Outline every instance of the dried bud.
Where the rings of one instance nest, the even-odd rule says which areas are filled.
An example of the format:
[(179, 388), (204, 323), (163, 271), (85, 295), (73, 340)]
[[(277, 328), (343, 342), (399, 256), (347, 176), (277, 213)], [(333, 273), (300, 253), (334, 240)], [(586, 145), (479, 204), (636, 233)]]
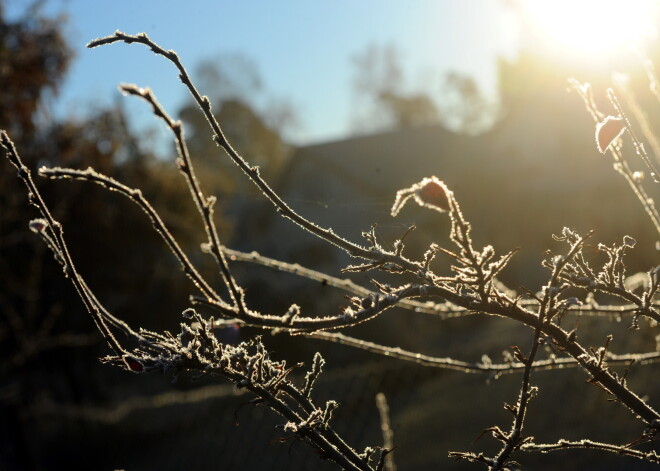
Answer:
[(452, 193), (442, 181), (434, 176), (425, 178), (412, 186), (398, 191), (391, 212), (392, 216), (396, 216), (405, 204), (410, 198), (414, 198), (415, 202), (421, 206), (436, 210), (440, 212), (450, 211), (450, 200)]
[(40, 233), (44, 231), (48, 226), (48, 222), (44, 219), (39, 218), (41, 219), (35, 219), (30, 221), (29, 226), (32, 231), (36, 233)]
[(604, 154), (607, 149), (622, 133), (625, 129), (626, 125), (624, 120), (620, 117), (608, 116), (596, 126), (596, 139), (598, 150)]
[(625, 235), (623, 239), (623, 243), (626, 247), (633, 248), (636, 244), (636, 240), (633, 238), (627, 235)]
[(448, 189), (444, 183), (435, 177), (425, 179), (421, 182), (423, 186), (416, 191), (416, 199), (421, 200), (426, 205), (432, 206), (441, 210), (446, 211), (450, 209), (449, 204)]
[(127, 357), (129, 358), (125, 358), (125, 363), (130, 370), (136, 372), (141, 372), (145, 369), (141, 362), (133, 358)]
[(644, 178), (645, 175), (644, 172), (640, 171), (635, 171), (632, 176), (633, 180), (637, 182), (641, 182)]

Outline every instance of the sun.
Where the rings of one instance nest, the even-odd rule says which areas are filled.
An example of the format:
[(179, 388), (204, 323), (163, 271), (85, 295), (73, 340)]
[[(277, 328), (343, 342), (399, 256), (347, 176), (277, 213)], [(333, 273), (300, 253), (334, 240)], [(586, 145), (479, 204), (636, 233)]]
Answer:
[(657, 17), (658, 2), (646, 0), (525, 0), (521, 4), (524, 10), (527, 26), (534, 37), (543, 42), (547, 48), (563, 55), (578, 57), (589, 60), (601, 60), (634, 46), (644, 37), (655, 36), (654, 21)]

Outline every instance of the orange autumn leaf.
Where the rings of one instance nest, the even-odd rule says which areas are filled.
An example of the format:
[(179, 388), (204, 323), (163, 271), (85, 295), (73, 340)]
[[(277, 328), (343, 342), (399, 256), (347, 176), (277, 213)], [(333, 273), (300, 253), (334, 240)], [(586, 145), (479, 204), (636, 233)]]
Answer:
[(621, 117), (607, 116), (604, 120), (599, 123), (596, 128), (596, 139), (598, 150), (604, 154), (607, 149), (622, 133), (626, 127), (625, 122)]

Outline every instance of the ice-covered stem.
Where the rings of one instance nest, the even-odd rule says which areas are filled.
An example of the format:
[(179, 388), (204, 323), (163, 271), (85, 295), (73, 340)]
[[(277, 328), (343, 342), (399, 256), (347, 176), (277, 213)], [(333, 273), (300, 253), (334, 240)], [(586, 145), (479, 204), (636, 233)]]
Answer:
[(171, 234), (155, 210), (145, 198), (140, 190), (131, 188), (107, 176), (90, 169), (82, 170), (59, 168), (41, 168), (39, 174), (52, 178), (69, 178), (93, 182), (124, 195), (140, 206), (147, 214), (156, 230), (166, 242), (183, 267), (184, 271), (206, 297), (195, 300), (220, 312), (226, 317), (237, 318), (248, 325), (268, 329), (278, 328), (300, 332), (324, 329), (334, 329), (358, 324), (373, 318), (407, 298), (418, 296), (422, 293), (422, 286), (406, 286), (386, 296), (374, 296), (374, 302), (366, 307), (348, 308), (343, 312), (334, 316), (312, 317), (263, 314), (249, 309), (244, 304), (242, 309), (234, 303), (230, 304), (223, 300), (207, 283), (192, 264)]
[(201, 216), (208, 239), (207, 245), (218, 265), (223, 280), (230, 294), (232, 301), (242, 315), (246, 310), (243, 292), (232, 275), (220, 242), (217, 227), (213, 218), (215, 197), (205, 197), (198, 182), (186, 142), (182, 122), (174, 120), (170, 117), (149, 88), (142, 88), (129, 84), (121, 84), (120, 89), (123, 93), (139, 97), (151, 105), (153, 113), (164, 121), (173, 134), (178, 154), (177, 165), (184, 176), (192, 197)]
[[(586, 289), (592, 292), (600, 292), (620, 298), (636, 306), (634, 313), (635, 317), (644, 316), (660, 323), (660, 312), (659, 307), (654, 301), (658, 287), (657, 267), (650, 270), (647, 275), (649, 280), (648, 286), (641, 295), (636, 294), (633, 289), (626, 286), (626, 267), (624, 261), (625, 252), (635, 246), (636, 242), (631, 236), (624, 236), (622, 242), (611, 246), (603, 244), (598, 244), (597, 251), (606, 255), (607, 259), (598, 272), (594, 271), (586, 261), (581, 248), (571, 263), (566, 264), (565, 268), (560, 275), (562, 280), (572, 286)], [(570, 242), (578, 237), (576, 233), (565, 227), (562, 236), (555, 239)], [(544, 262), (547, 266), (549, 262)]]
[[(358, 284), (347, 278), (340, 278), (302, 266), (297, 263), (288, 263), (265, 256), (255, 251), (245, 252), (223, 246), (222, 251), (233, 261), (250, 262), (319, 282), (323, 285), (340, 289), (364, 298), (372, 297), (377, 293)], [(471, 313), (462, 308), (445, 303), (435, 303), (431, 301), (424, 302), (411, 299), (402, 299), (397, 303), (397, 307), (404, 308), (419, 313), (434, 315), (441, 318), (460, 317)]]
[(394, 444), (394, 434), (391, 426), (389, 408), (385, 394), (381, 392), (376, 395), (375, 400), (377, 408), (379, 412), (380, 422), (383, 439), (383, 450), (381, 456), (381, 462), (376, 469), (382, 469), (385, 471), (396, 471), (397, 468), (395, 463), (393, 454)]
[(306, 374), (305, 379), (305, 383), (303, 387), (302, 392), (305, 397), (309, 397), (312, 391), (315, 382), (320, 375), (325, 362), (321, 354), (317, 352), (313, 358), (312, 369)]
[(604, 365), (599, 365), (597, 359), (593, 356), (569, 333), (556, 324), (542, 322), (537, 314), (522, 307), (503, 295), (498, 300), (480, 301), (461, 295), (446, 287), (440, 286), (427, 286), (425, 290), (425, 294), (441, 297), (457, 305), (470, 309), (493, 315), (506, 317), (524, 324), (533, 329), (540, 327), (543, 334), (551, 338), (556, 345), (575, 359), (583, 368), (589, 374), (632, 412), (643, 419), (646, 424), (657, 423), (660, 428), (660, 415), (642, 399), (624, 385)]
[[(377, 293), (360, 285), (347, 278), (339, 278), (301, 265), (297, 263), (288, 263), (265, 256), (255, 251), (245, 252), (223, 246), (222, 250), (231, 261), (247, 262), (265, 266), (280, 271), (292, 274), (318, 282), (325, 286), (337, 288), (364, 298), (371, 297)], [(396, 307), (407, 309), (419, 313), (433, 315), (443, 319), (458, 318), (475, 314), (474, 312), (446, 302), (420, 301), (413, 299), (403, 299), (397, 303)], [(565, 310), (573, 314), (607, 317), (617, 319), (624, 315), (633, 315), (639, 310), (639, 306), (635, 304), (617, 305), (598, 305), (592, 299), (591, 303), (571, 305)], [(519, 300), (520, 305), (532, 308), (536, 308), (539, 302), (534, 299)], [(507, 291), (506, 287), (500, 287), (501, 291)], [(657, 303), (651, 307), (660, 308)], [(498, 281), (493, 277), (494, 284)]]
[[(573, 241), (570, 250), (566, 256), (555, 257), (553, 260), (551, 277), (543, 290), (543, 294), (538, 311), (538, 323), (534, 330), (534, 335), (529, 355), (525, 358), (520, 351), (516, 350), (517, 357), (525, 366), (520, 391), (516, 405), (510, 409), (514, 415), (513, 424), (508, 434), (504, 434), (498, 429), (494, 435), (505, 443), (497, 455), (491, 467), (492, 471), (499, 471), (507, 464), (512, 453), (528, 440), (523, 435), (523, 427), (527, 409), (530, 400), (535, 393), (536, 388), (531, 386), (530, 380), (534, 362), (542, 339), (542, 329), (543, 325), (550, 322), (554, 313), (557, 300), (562, 290), (559, 286), (561, 274), (566, 266), (578, 253), (582, 248), (586, 240), (592, 233), (584, 237), (579, 237)], [(602, 367), (602, 358), (598, 365)]]
[[(614, 161), (614, 169), (625, 178), (634, 194), (635, 194), (654, 226), (656, 231), (660, 236), (660, 216), (653, 200), (647, 193), (640, 181), (634, 174), (623, 157), (621, 149), (613, 145), (608, 146), (611, 155)], [(597, 109), (590, 84), (586, 83), (582, 84), (574, 79), (570, 79), (569, 82), (583, 100), (586, 108), (594, 120), (596, 125), (602, 122), (606, 116)]]
[(322, 228), (296, 212), (275, 192), (261, 176), (258, 167), (251, 166), (231, 145), (225, 136), (217, 120), (213, 114), (208, 97), (201, 95), (192, 82), (186, 70), (175, 51), (164, 49), (154, 42), (144, 33), (131, 35), (118, 31), (112, 35), (94, 40), (88, 43), (87, 47), (92, 48), (119, 42), (130, 44), (137, 43), (147, 46), (152, 52), (169, 60), (178, 70), (180, 79), (187, 88), (205, 116), (213, 132), (213, 139), (229, 156), (232, 160), (275, 206), (281, 215), (291, 220), (316, 236), (344, 250), (352, 256), (374, 261), (380, 263), (392, 263), (412, 272), (416, 272), (420, 269), (421, 265), (406, 258), (391, 252), (378, 252), (370, 250), (351, 242), (336, 234), (332, 229)]
[(530, 442), (524, 444), (520, 447), (521, 451), (547, 453), (553, 451), (576, 449), (591, 449), (614, 453), (618, 455), (631, 457), (655, 463), (660, 463), (660, 456), (657, 452), (653, 451), (646, 452), (634, 449), (629, 445), (618, 445), (599, 442), (587, 439), (574, 441), (560, 440), (555, 443), (542, 444)]
[[(424, 296), (428, 287), (424, 285), (405, 285), (386, 295), (377, 295), (367, 303), (359, 304), (360, 298), (352, 298), (352, 305), (345, 308), (338, 314), (322, 317), (306, 317), (299, 314), (293, 317), (289, 314), (279, 315), (265, 314), (250, 310), (246, 310), (245, 317), (241, 319), (247, 325), (267, 329), (278, 329), (295, 334), (301, 334), (321, 330), (330, 330), (357, 325), (372, 319), (380, 315), (385, 311), (395, 306), (402, 300), (415, 297)], [(234, 318), (240, 316), (236, 309), (227, 307), (214, 302), (193, 297), (194, 302), (216, 310), (226, 317)]]
[(39, 169), (39, 175), (54, 179), (73, 179), (92, 182), (110, 190), (115, 191), (128, 197), (146, 213), (156, 231), (163, 239), (182, 266), (182, 270), (206, 297), (231, 309), (231, 304), (226, 303), (210, 286), (194, 266), (158, 214), (139, 189), (131, 188), (110, 177), (91, 169), (81, 170), (57, 167), (51, 168), (43, 167)]
[[(309, 396), (305, 394), (304, 390), (308, 380), (306, 375), (305, 384), (302, 388), (296, 388), (291, 382), (284, 382), (282, 385), (282, 390), (284, 391), (301, 405), (308, 414), (311, 414), (316, 409)], [(328, 440), (335, 444), (340, 451), (346, 455), (354, 456), (355, 452), (334, 430), (332, 427), (318, 429), (322, 435), (329, 435)], [(355, 455), (356, 458), (361, 467), (369, 467), (368, 461), (359, 455)], [(322, 359), (317, 351), (314, 357), (312, 368), (313, 371), (317, 355)]]
[(50, 248), (56, 250), (55, 256), (62, 262), (65, 276), (71, 280), (78, 293), (104, 339), (117, 355), (122, 356), (126, 352), (114, 336), (104, 320), (102, 310), (77, 271), (70, 255), (64, 237), (63, 229), (60, 223), (52, 216), (32, 178), (31, 172), (23, 163), (11, 139), (5, 131), (0, 130), (0, 146), (5, 150), (6, 156), (18, 171), (18, 175), (25, 185), (28, 191), (28, 197), (31, 204), (37, 208), (42, 218), (46, 221), (47, 225), (44, 229), (53, 244)]
[[(306, 335), (310, 338), (319, 339), (353, 347), (388, 357), (410, 362), (429, 367), (452, 370), (467, 373), (487, 374), (496, 377), (507, 374), (516, 374), (524, 371), (526, 366), (523, 362), (509, 361), (502, 363), (493, 363), (488, 361), (474, 362), (468, 362), (446, 357), (435, 357), (412, 351), (408, 351), (397, 347), (390, 347), (347, 336), (341, 333), (321, 332), (314, 332)], [(604, 355), (604, 364), (609, 367), (616, 366), (628, 366), (633, 362), (637, 364), (660, 363), (660, 351), (656, 352), (633, 353), (617, 354), (607, 351)], [(581, 366), (576, 359), (568, 356), (534, 361), (531, 368), (535, 371), (543, 371), (578, 367)]]
[[(290, 381), (287, 377), (294, 368), (287, 368), (286, 363), (272, 359), (259, 339), (234, 346), (220, 343), (214, 335), (211, 324), (190, 308), (183, 315), (189, 320), (181, 324), (181, 333), (176, 336), (169, 334), (163, 335), (151, 332), (144, 332), (146, 341), (130, 353), (130, 361), (126, 364), (120, 357), (112, 356), (105, 358), (106, 362), (120, 366), (135, 373), (159, 372), (164, 373), (221, 376), (240, 388), (245, 388), (257, 396), (257, 403), (263, 403), (287, 420), (286, 430), (309, 442), (325, 456), (347, 470), (373, 471), (372, 467), (338, 436), (329, 423), (331, 413), (337, 406), (337, 402), (329, 401), (324, 410), (314, 405), (310, 395)], [(312, 368), (317, 378), (320, 373), (319, 357), (315, 356)]]
[(487, 301), (493, 290), (496, 275), (506, 266), (517, 249), (510, 252), (495, 261), (495, 252), (493, 247), (489, 245), (483, 248), (481, 252), (475, 250), (470, 236), (471, 225), (464, 217), (458, 202), (445, 183), (436, 177), (427, 177), (407, 188), (399, 190), (396, 195), (391, 211), (392, 216), (396, 216), (410, 199), (414, 200), (420, 206), (443, 213), (448, 212), (451, 223), (450, 239), (459, 250), (455, 253), (451, 251), (433, 244), (425, 256), (424, 266), (427, 271), (430, 262), (438, 251), (444, 253), (455, 259), (456, 264), (451, 267), (457, 276), (450, 278), (441, 278), (433, 275), (433, 282), (437, 285), (445, 282), (463, 284), (475, 290), (482, 301)]
[[(617, 91), (622, 95), (623, 100), (627, 105), (640, 128), (643, 136), (649, 144), (656, 162), (660, 161), (660, 142), (654, 131), (647, 114), (642, 108), (634, 93), (630, 88), (627, 79), (616, 80)], [(649, 88), (656, 89), (653, 94), (657, 93), (657, 87), (654, 86)]]
[(631, 138), (636, 152), (647, 167), (651, 173), (651, 177), (655, 183), (660, 183), (660, 175), (654, 164), (649, 157), (643, 145), (632, 128), (632, 125), (629, 119), (617, 97), (613, 89), (607, 89), (607, 96), (611, 103), (615, 108), (620, 117), (624, 120), (626, 131)]

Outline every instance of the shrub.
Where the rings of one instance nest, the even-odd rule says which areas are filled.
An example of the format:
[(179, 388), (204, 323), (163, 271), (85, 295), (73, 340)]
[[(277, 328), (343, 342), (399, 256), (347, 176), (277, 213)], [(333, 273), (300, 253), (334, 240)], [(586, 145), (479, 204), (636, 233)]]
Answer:
[[(332, 415), (339, 405), (334, 399), (319, 404), (314, 397), (314, 383), (322, 372), (324, 360), (317, 352), (302, 382), (293, 381), (291, 373), (302, 367), (275, 360), (258, 337), (234, 346), (221, 342), (214, 331), (217, 326), (236, 323), (269, 332), (321, 339), (424, 365), (498, 377), (505, 374), (521, 375), (520, 386), (514, 404), (504, 406), (513, 415), (509, 426), (492, 426), (483, 430), (501, 444), (496, 454), (449, 451), (451, 457), (481, 463), (494, 470), (516, 467), (515, 456), (522, 453), (589, 448), (659, 464), (660, 457), (650, 446), (660, 431), (660, 415), (627, 384), (626, 377), (630, 365), (658, 362), (660, 351), (616, 354), (610, 351), (611, 334), (597, 347), (587, 346), (578, 339), (577, 330), (561, 326), (565, 317), (597, 314), (605, 318), (629, 315), (636, 330), (643, 321), (654, 327), (660, 322), (659, 302), (660, 270), (657, 266), (631, 277), (626, 274), (625, 255), (637, 242), (629, 235), (613, 245), (591, 244), (592, 233), (581, 234), (567, 227), (553, 238), (565, 246), (563, 253), (549, 253), (543, 264), (551, 273), (538, 294), (522, 288), (520, 294), (504, 286), (497, 278), (515, 254), (515, 250), (497, 255), (493, 246), (476, 247), (471, 239), (472, 226), (465, 217), (449, 183), (432, 176), (397, 192), (391, 212), (395, 217), (410, 200), (451, 220), (450, 249), (434, 242), (418, 261), (404, 255), (406, 231), (388, 250), (373, 230), (364, 233), (366, 245), (350, 241), (298, 214), (264, 181), (257, 167), (249, 165), (229, 143), (211, 111), (210, 101), (198, 92), (176, 53), (162, 48), (144, 34), (134, 36), (120, 32), (90, 42), (89, 48), (121, 42), (142, 45), (171, 62), (209, 123), (213, 140), (260, 190), (280, 214), (328, 244), (343, 250), (356, 261), (342, 270), (387, 275), (371, 290), (348, 281), (255, 254), (236, 251), (223, 246), (213, 217), (214, 197), (206, 195), (198, 182), (180, 121), (172, 120), (149, 89), (122, 84), (121, 91), (144, 100), (172, 132), (178, 151), (177, 165), (188, 186), (207, 234), (202, 249), (213, 257), (225, 288), (221, 293), (196, 268), (142, 192), (90, 168), (85, 170), (40, 167), (39, 175), (54, 179), (75, 179), (95, 183), (132, 199), (146, 214), (199, 292), (190, 298), (194, 307), (184, 310), (180, 333), (156, 332), (130, 326), (107, 311), (78, 272), (67, 246), (62, 225), (54, 218), (6, 131), (0, 134), (0, 142), (41, 217), (30, 221), (30, 229), (44, 241), (74, 286), (112, 353), (101, 360), (135, 374), (162, 373), (220, 377), (253, 393), (255, 404), (264, 404), (283, 418), (282, 428), (287, 437), (305, 441), (343, 469), (358, 470), (394, 469), (393, 444), (385, 397), (377, 396), (385, 444), (358, 450), (345, 442), (332, 425)], [(475, 313), (510, 319), (530, 329), (530, 345), (509, 347), (501, 364), (485, 356), (478, 363), (434, 357), (345, 336), (337, 330), (370, 321), (394, 306), (417, 311), (429, 311), (465, 316)], [(638, 422), (639, 435), (622, 444), (606, 443), (589, 438), (542, 444), (526, 432), (528, 405), (538, 392), (532, 377), (537, 370), (559, 370), (568, 367), (582, 369), (590, 383), (604, 390), (612, 401), (623, 405)], [(295, 302), (283, 313), (266, 313), (252, 309), (246, 301), (244, 290), (233, 276), (228, 258), (253, 262), (321, 281), (348, 292), (349, 305), (340, 307), (337, 314), (322, 317), (308, 316)], [(625, 131), (650, 173), (651, 186), (658, 183), (656, 170), (613, 91), (608, 94), (618, 116), (606, 117), (596, 108), (589, 86), (573, 82), (597, 124), (596, 139), (601, 152), (610, 151), (616, 169), (628, 182), (660, 235), (660, 218), (640, 172), (632, 172), (621, 152), (621, 136)], [(449, 275), (438, 275), (431, 266), (438, 254), (451, 260)], [(205, 318), (198, 307), (215, 311), (220, 319)], [(547, 358), (539, 358), (544, 349), (552, 352)], [(607, 304), (597, 302), (596, 296), (608, 300)]]

